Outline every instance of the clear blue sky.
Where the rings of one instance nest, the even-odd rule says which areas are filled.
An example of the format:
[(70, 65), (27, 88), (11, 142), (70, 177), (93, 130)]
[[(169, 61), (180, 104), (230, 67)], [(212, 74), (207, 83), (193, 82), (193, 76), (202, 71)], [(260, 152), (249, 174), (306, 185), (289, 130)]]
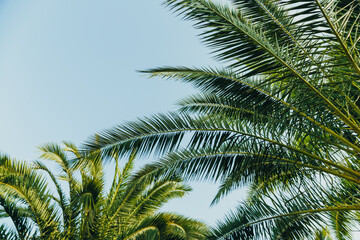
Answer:
[[(91, 134), (125, 121), (134, 120), (138, 117), (176, 109), (175, 102), (193, 92), (192, 86), (159, 79), (148, 79), (135, 71), (167, 65), (176, 66), (215, 66), (209, 54), (210, 50), (204, 47), (196, 36), (198, 32), (191, 27), (191, 23), (182, 21), (161, 5), (162, 0), (144, 0), (130, 1), (108, 0), (99, 1), (89, 0), (40, 0), (24, 1), (2, 0), (0, 4), (0, 107), (1, 111), (0, 138), (0, 151), (20, 159), (33, 160), (40, 156), (36, 146), (49, 142), (59, 142), (66, 139), (80, 144)], [(238, 192), (225, 199), (216, 207), (208, 208), (216, 190), (212, 183), (192, 183), (194, 190), (188, 197), (168, 203), (164, 209), (180, 212), (188, 216), (199, 218), (211, 224), (221, 217), (243, 197), (243, 192)], [(150, 160), (140, 160), (141, 165)]]

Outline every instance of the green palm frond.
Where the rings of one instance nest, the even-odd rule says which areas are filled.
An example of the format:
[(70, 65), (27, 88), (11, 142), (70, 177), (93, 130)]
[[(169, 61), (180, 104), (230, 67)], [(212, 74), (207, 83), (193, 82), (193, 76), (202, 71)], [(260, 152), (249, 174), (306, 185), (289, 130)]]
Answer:
[(119, 240), (127, 240), (131, 239), (144, 240), (170, 239), (175, 240), (195, 240), (206, 239), (207, 229), (205, 225), (195, 220), (183, 217), (176, 214), (168, 213), (162, 213), (157, 215), (146, 218), (139, 222), (137, 222), (133, 228), (129, 228), (125, 233), (117, 238)]
[(330, 234), (328, 230), (329, 229), (323, 229), (319, 231), (316, 234), (315, 240), (331, 240), (332, 238), (331, 239)]
[(161, 156), (159, 161), (147, 165), (133, 176), (133, 180), (147, 182), (177, 176), (192, 180), (211, 180), (221, 183), (213, 202), (217, 202), (228, 193), (242, 186), (249, 186), (249, 201), (242, 204), (237, 211), (227, 217), (214, 232), (213, 237), (227, 239), (309, 239), (330, 237), (322, 231), (326, 225), (335, 239), (351, 239), (351, 228), (358, 222), (360, 171), (360, 89), (359, 85), (360, 69), (359, 42), (360, 2), (351, 0), (273, 0), (234, 0), (226, 3), (208, 0), (166, 0), (164, 4), (187, 20), (191, 20), (201, 32), (200, 36), (205, 44), (213, 49), (214, 55), (226, 65), (221, 69), (211, 68), (163, 67), (142, 71), (150, 77), (173, 79), (194, 85), (201, 93), (180, 101), (180, 111), (157, 115), (120, 125), (101, 132), (87, 141), (85, 145), (86, 152), (99, 155), (106, 160), (128, 155), (136, 148), (139, 154), (157, 154)]
[(51, 233), (58, 231), (58, 221), (59, 219), (58, 210), (50, 200), (50, 193), (47, 189), (45, 179), (31, 168), (27, 166), (26, 162), (15, 161), (6, 156), (1, 156), (1, 168), (3, 171), (0, 177), (0, 185), (2, 197), (12, 197), (18, 202), (28, 205), (28, 216), (39, 228), (39, 232), (44, 236), (50, 236)]
[[(349, 205), (343, 204), (334, 205), (325, 203), (313, 194), (306, 196), (302, 195), (295, 198), (281, 199), (274, 197), (266, 200), (259, 198), (253, 199), (248, 203), (244, 203), (234, 212), (228, 215), (223, 221), (219, 223), (213, 234), (214, 239), (279, 239), (311, 239), (315, 234), (316, 229), (321, 229), (322, 223), (334, 219), (337, 212), (347, 213), (354, 217), (354, 210), (359, 210), (359, 205)], [(332, 213), (328, 215), (321, 214), (325, 212)]]
[(60, 145), (52, 143), (48, 143), (50, 144), (45, 144), (39, 148), (42, 153), (41, 158), (53, 161), (60, 165), (63, 171), (66, 173), (69, 168), (69, 163), (67, 157), (65, 153), (62, 149)]
[[(75, 200), (80, 194), (80, 184), (77, 179), (74, 178), (74, 172), (75, 170), (72, 165), (72, 160), (70, 156), (66, 153), (60, 145), (52, 143), (48, 143), (38, 148), (42, 151), (41, 158), (48, 161), (52, 161), (59, 165), (62, 173), (58, 178), (42, 161), (35, 161), (35, 169), (44, 170), (50, 177), (50, 178), (56, 187), (59, 198), (59, 205), (62, 210), (62, 215), (64, 227), (65, 236), (71, 236), (77, 234), (77, 230), (78, 219), (80, 214), (79, 207), (80, 209), (79, 202)], [(68, 142), (63, 142), (66, 147), (67, 151), (72, 153), (77, 156), (79, 156), (76, 147), (72, 143)], [(69, 188), (69, 194), (67, 195), (64, 191), (58, 179), (65, 181)]]
[(29, 216), (28, 209), (25, 208), (18, 205), (14, 200), (9, 197), (5, 197), (1, 196), (0, 199), (0, 204), (3, 209), (3, 214), (2, 218), (6, 218), (9, 217), (14, 225), (14, 229), (16, 232), (11, 233), (5, 230), (9, 228), (4, 225), (1, 227), (5, 228), (1, 230), (0, 231), (4, 231), (3, 232), (0, 236), (2, 236), (2, 239), (26, 239), (30, 234), (30, 223), (28, 218)]
[(0, 238), (6, 240), (11, 240), (26, 239), (22, 236), (20, 236), (16, 233), (10, 229), (9, 228), (7, 225), (3, 224), (1, 225), (0, 226)]

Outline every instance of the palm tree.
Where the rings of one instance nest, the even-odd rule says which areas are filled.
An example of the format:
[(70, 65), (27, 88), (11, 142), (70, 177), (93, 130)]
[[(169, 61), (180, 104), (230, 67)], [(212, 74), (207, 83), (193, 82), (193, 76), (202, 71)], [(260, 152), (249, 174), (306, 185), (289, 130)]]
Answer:
[[(360, 31), (360, 1), (353, 0), (233, 0), (226, 3), (207, 0), (167, 0), (164, 4), (185, 18), (195, 22), (195, 27), (202, 30), (201, 37), (205, 44), (213, 49), (217, 58), (225, 63), (224, 69), (207, 68), (165, 67), (145, 71), (149, 76), (178, 80), (193, 84), (201, 92), (182, 101), (179, 111), (147, 117), (100, 132), (96, 138), (90, 138), (86, 144), (87, 150), (100, 153), (104, 159), (117, 154), (121, 156), (129, 154), (135, 147), (142, 154), (156, 153), (163, 156), (159, 161), (144, 168), (141, 177), (150, 179), (155, 176), (168, 176), (176, 172), (189, 179), (208, 179), (220, 181), (220, 188), (214, 199), (214, 204), (229, 192), (247, 184), (250, 190), (248, 200), (221, 222), (213, 232), (213, 238), (220, 239), (310, 239), (326, 225), (330, 225), (334, 236), (341, 240), (350, 237), (354, 223), (359, 222), (360, 162), (360, 96), (360, 57), (359, 53)], [(192, 140), (184, 141), (184, 135), (190, 135)]]
[[(31, 166), (24, 163), (12, 160), (8, 157), (2, 156), (2, 177), (0, 181), (1, 194), (0, 203), (3, 209), (1, 218), (10, 217), (13, 223), (13, 227), (3, 224), (0, 229), (1, 239), (109, 239), (155, 239), (203, 239), (207, 231), (205, 225), (195, 220), (173, 213), (158, 213), (159, 208), (171, 199), (183, 196), (192, 189), (186, 185), (182, 184), (180, 177), (158, 178), (151, 181), (133, 181), (132, 173), (135, 154), (133, 153), (122, 169), (118, 165), (118, 157), (114, 158), (116, 162), (114, 177), (109, 191), (106, 192), (105, 173), (102, 160), (92, 156), (84, 156), (72, 143), (64, 142), (65, 148), (55, 144), (47, 144), (39, 148), (43, 152), (41, 157), (54, 163), (62, 171), (59, 176), (52, 172), (43, 161), (37, 161)], [(50, 185), (39, 171), (46, 172), (50, 181)], [(55, 188), (57, 193), (52, 194), (48, 187), (52, 184)], [(65, 186), (60, 180), (65, 181)]]

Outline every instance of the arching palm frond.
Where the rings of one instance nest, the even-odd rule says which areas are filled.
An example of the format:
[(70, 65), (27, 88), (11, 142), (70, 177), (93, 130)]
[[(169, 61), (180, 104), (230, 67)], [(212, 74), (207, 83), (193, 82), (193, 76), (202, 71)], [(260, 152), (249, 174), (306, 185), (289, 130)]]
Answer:
[[(208, 179), (221, 182), (220, 189), (214, 200), (214, 204), (229, 192), (241, 186), (251, 185), (250, 196), (252, 203), (244, 203), (238, 212), (230, 215), (214, 236), (219, 238), (248, 239), (313, 239), (327, 224), (337, 239), (347, 239), (354, 223), (359, 222), (357, 215), (352, 213), (359, 210), (358, 206), (356, 186), (360, 185), (360, 107), (359, 98), (360, 60), (359, 51), (360, 33), (359, 29), (360, 2), (351, 0), (301, 0), (235, 0), (224, 3), (207, 0), (166, 0), (165, 5), (188, 20), (195, 21), (195, 27), (202, 31), (200, 36), (205, 44), (212, 48), (216, 57), (226, 65), (223, 69), (204, 68), (168, 67), (151, 69), (145, 72), (150, 76), (177, 80), (192, 84), (201, 92), (180, 102), (180, 111), (167, 114), (161, 114), (120, 125), (102, 132), (87, 141), (85, 145), (87, 151), (109, 159), (115, 154), (126, 157), (136, 148), (140, 154), (161, 154), (160, 160), (145, 167), (133, 178), (144, 181), (178, 174), (189, 179)], [(299, 196), (294, 189), (307, 189), (308, 193), (318, 193), (320, 188), (323, 195), (330, 197), (318, 202), (312, 202), (313, 195)], [(271, 204), (261, 199), (276, 192), (283, 194), (284, 199), (272, 198)], [(295, 200), (286, 208), (279, 206), (291, 195)], [(338, 183), (336, 191), (331, 187), (330, 181)], [(232, 231), (245, 225), (242, 231)], [(325, 178), (327, 182), (326, 186), (321, 185)], [(302, 214), (303, 210), (313, 214)], [(184, 136), (191, 136), (189, 141)]]
[(15, 228), (8, 228), (10, 227), (2, 224), (2, 233), (0, 236), (2, 236), (2, 239), (10, 240), (13, 239), (19, 239), (23, 240), (27, 239), (31, 232), (31, 224), (28, 218), (29, 216), (27, 209), (23, 207), (19, 206), (19, 204), (10, 197), (0, 197), (0, 204), (2, 208), (1, 215), (2, 219), (10, 218)]
[(212, 238), (217, 239), (245, 239), (248, 237), (252, 239), (313, 239), (317, 234), (317, 230), (321, 229), (322, 224), (332, 222), (338, 226), (333, 226), (333, 230), (337, 239), (351, 239), (353, 227), (350, 220), (357, 219), (357, 211), (359, 211), (359, 199), (345, 199), (341, 197), (344, 190), (343, 186), (329, 186), (330, 182), (324, 185), (317, 185), (316, 189), (299, 183), (297, 189), (289, 189), (283, 197), (279, 197), (279, 192), (268, 194), (265, 198), (260, 194), (253, 196), (240, 206), (236, 211), (228, 215), (226, 219), (219, 223), (216, 229), (214, 229)]
[(131, 240), (129, 239), (146, 240), (168, 239), (177, 240), (183, 240), (187, 239), (192, 240), (197, 240), (206, 239), (207, 234), (208, 230), (204, 224), (192, 219), (186, 218), (182, 216), (176, 214), (166, 213), (162, 213), (154, 216), (151, 216), (144, 219), (135, 223), (134, 227), (130, 228), (116, 239), (121, 240)]
[(3, 224), (1, 225), (0, 226), (0, 235), (1, 239), (11, 240), (15, 240), (19, 239), (19, 236), (21, 240), (25, 238), (20, 237), (17, 233), (14, 232), (10, 229), (8, 228), (10, 227), (4, 224)]

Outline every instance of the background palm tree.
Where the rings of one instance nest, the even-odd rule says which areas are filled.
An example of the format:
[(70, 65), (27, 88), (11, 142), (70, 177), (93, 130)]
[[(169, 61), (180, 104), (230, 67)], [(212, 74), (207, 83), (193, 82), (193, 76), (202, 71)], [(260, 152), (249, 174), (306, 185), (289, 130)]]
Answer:
[[(1, 218), (10, 217), (13, 223), (13, 228), (3, 224), (0, 229), (1, 239), (126, 239), (203, 239), (206, 233), (206, 226), (198, 221), (173, 213), (158, 213), (159, 208), (170, 199), (181, 197), (191, 189), (182, 183), (180, 177), (158, 178), (151, 181), (133, 181), (131, 174), (133, 173), (134, 152), (121, 170), (118, 164), (118, 158), (116, 157), (115, 173), (110, 190), (106, 192), (105, 173), (102, 160), (92, 156), (82, 155), (72, 143), (64, 142), (65, 148), (55, 144), (46, 144), (40, 148), (43, 153), (42, 158), (53, 162), (61, 171), (60, 177), (55, 175), (43, 161), (36, 161), (33, 166), (3, 156), (1, 166), (3, 171), (0, 181), (1, 195), (0, 204), (3, 208)], [(56, 190), (56, 194), (51, 193), (46, 179), (38, 170), (46, 172)], [(65, 185), (59, 181), (65, 181)]]
[[(156, 115), (118, 126), (101, 132), (98, 137), (89, 139), (86, 145), (89, 151), (100, 153), (103, 158), (127, 155), (135, 148), (142, 154), (156, 153), (161, 155), (167, 153), (161, 160), (145, 167), (141, 173), (142, 178), (150, 179), (155, 176), (169, 176), (180, 173), (189, 179), (209, 179), (219, 181), (221, 185), (214, 199), (214, 204), (230, 191), (245, 185), (250, 186), (249, 198), (212, 231), (214, 239), (313, 239), (317, 231), (322, 229), (324, 225), (330, 225), (337, 239), (350, 238), (354, 223), (359, 222), (360, 146), (360, 117), (359, 100), (360, 58), (359, 51), (360, 33), (359, 28), (360, 8), (358, 0), (234, 0), (222, 3), (205, 0), (169, 0), (164, 3), (185, 18), (195, 21), (195, 27), (203, 30), (201, 36), (205, 44), (213, 48), (217, 58), (227, 64), (223, 69), (207, 68), (166, 67), (145, 71), (152, 77), (173, 79), (191, 83), (200, 90), (200, 94), (188, 98), (180, 102), (181, 109), (174, 113)], [(189, 133), (191, 137), (184, 149), (179, 148), (184, 136)]]

